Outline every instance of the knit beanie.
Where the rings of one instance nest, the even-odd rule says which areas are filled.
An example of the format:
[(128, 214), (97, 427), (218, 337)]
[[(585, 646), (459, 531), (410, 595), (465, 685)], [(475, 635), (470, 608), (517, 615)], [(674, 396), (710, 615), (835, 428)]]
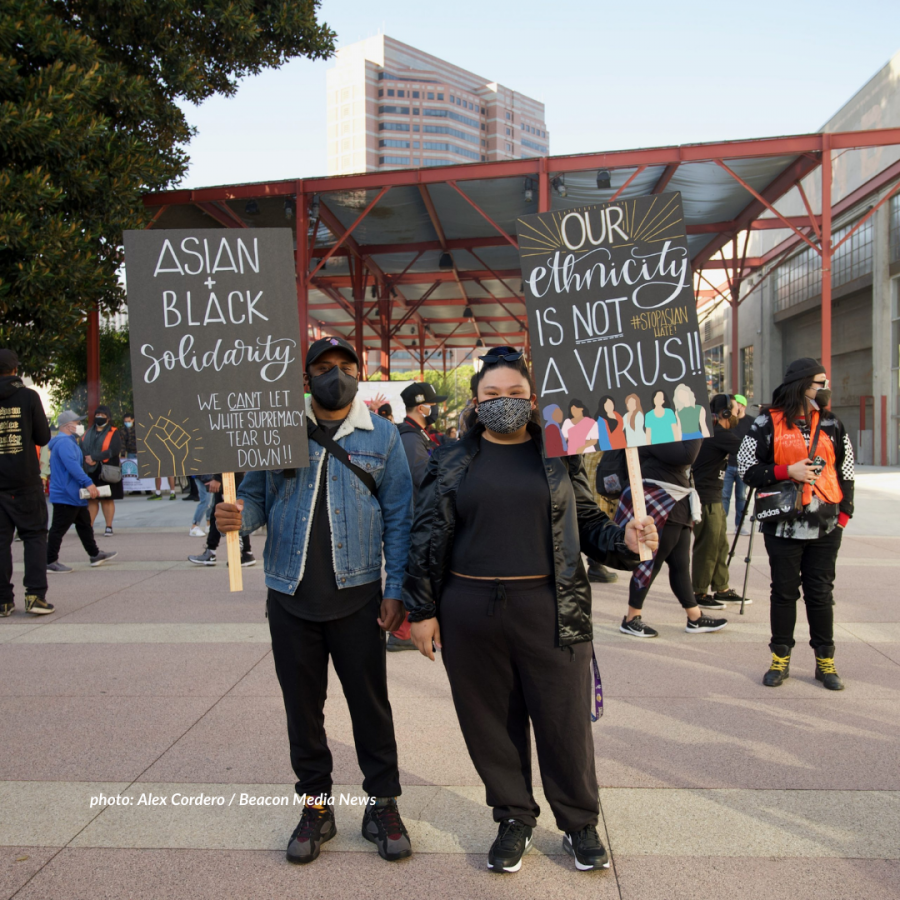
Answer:
[(791, 383), (813, 377), (820, 374), (825, 374), (825, 369), (819, 362), (812, 358), (800, 358), (790, 363), (784, 375), (783, 384), (787, 385)]

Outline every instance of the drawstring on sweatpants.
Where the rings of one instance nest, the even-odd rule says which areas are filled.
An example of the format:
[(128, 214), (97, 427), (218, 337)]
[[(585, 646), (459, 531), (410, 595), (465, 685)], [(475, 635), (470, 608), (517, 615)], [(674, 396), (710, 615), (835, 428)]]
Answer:
[(498, 579), (495, 579), (491, 592), (486, 613), (487, 616), (493, 616), (495, 603), (499, 598), (505, 609), (508, 597), (505, 584)]

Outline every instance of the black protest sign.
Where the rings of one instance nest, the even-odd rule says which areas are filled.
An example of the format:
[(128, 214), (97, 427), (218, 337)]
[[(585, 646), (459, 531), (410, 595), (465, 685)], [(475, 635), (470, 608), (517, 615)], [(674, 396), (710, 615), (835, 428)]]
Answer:
[(707, 436), (711, 428), (691, 269), (680, 194), (670, 193), (523, 217), (518, 220), (519, 247), (530, 327), (532, 358), (548, 457), (663, 443)]
[(295, 280), (292, 232), (288, 229), (126, 230), (124, 238), (131, 353), (140, 477), (181, 476), (308, 466), (303, 373)]

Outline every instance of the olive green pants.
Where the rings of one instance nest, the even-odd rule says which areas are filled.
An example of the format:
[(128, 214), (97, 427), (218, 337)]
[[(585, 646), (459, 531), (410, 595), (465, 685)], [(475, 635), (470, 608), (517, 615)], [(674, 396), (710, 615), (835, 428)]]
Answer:
[(702, 521), (694, 524), (694, 540), (692, 560), (692, 576), (693, 590), (695, 594), (705, 594), (711, 586), (713, 592), (726, 591), (729, 586), (729, 572), (726, 564), (728, 551), (727, 532), (727, 519), (722, 502), (702, 505)]

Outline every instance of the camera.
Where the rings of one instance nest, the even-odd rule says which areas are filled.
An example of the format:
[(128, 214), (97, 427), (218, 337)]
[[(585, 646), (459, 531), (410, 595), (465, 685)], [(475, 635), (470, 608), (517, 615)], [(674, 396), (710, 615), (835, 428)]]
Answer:
[(822, 457), (817, 455), (812, 461), (815, 467), (815, 472), (816, 476), (820, 475), (826, 464), (826, 461)]

